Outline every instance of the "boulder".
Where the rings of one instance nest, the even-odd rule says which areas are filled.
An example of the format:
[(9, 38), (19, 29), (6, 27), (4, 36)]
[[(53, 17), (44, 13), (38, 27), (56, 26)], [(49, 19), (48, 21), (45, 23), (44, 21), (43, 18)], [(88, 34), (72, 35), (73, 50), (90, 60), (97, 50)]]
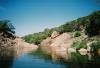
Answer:
[(68, 50), (66, 49), (70, 48), (73, 43), (73, 40), (71, 39), (71, 35), (67, 33), (63, 33), (63, 34), (59, 36), (52, 41), (53, 43), (49, 46), (51, 46), (51, 52), (54, 57), (54, 55), (61, 58), (62, 58), (66, 60), (68, 59), (68, 56), (67, 52)]
[(70, 34), (68, 33), (64, 33), (60, 35), (55, 38), (54, 37), (52, 38), (50, 37), (46, 39), (41, 42), (41, 46), (40, 44), (42, 50), (49, 53), (49, 55), (50, 53), (53, 59), (54, 57), (54, 59), (58, 57), (65, 59), (69, 58), (68, 57), (67, 53), (67, 49), (70, 48), (73, 43), (73, 41)]
[(59, 36), (59, 32), (55, 31), (51, 34), (51, 38), (57, 38), (55, 37)]
[(52, 40), (51, 37), (48, 37), (48, 38), (42, 41), (40, 45), (41, 50), (46, 53), (49, 54), (51, 54), (51, 49), (50, 45), (52, 44)]
[(81, 55), (87, 55), (87, 49), (81, 48), (82, 49), (78, 50)]

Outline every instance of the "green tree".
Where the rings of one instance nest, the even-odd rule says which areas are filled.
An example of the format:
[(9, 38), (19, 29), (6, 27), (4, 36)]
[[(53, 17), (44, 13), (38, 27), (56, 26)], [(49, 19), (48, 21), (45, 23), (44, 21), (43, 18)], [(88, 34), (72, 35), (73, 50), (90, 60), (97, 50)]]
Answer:
[(3, 33), (3, 36), (7, 35), (5, 36), (9, 37), (13, 37), (14, 38), (13, 34), (15, 33), (14, 29), (15, 29), (13, 25), (12, 26), (12, 22), (11, 24), (9, 20), (2, 20), (4, 21), (0, 21), (0, 33)]
[(100, 11), (98, 11), (94, 12), (91, 16), (90, 14), (89, 20), (90, 18), (90, 21), (87, 26), (86, 29), (86, 34), (91, 37), (92, 36), (99, 35), (100, 33)]

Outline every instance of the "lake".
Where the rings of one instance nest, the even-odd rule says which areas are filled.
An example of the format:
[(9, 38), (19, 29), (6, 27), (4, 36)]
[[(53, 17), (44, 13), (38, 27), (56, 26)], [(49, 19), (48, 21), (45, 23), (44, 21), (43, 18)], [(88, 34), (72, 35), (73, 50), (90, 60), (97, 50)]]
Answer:
[(55, 61), (50, 55), (45, 55), (47, 54), (38, 51), (29, 53), (20, 53), (20, 55), (17, 54), (17, 56), (15, 51), (10, 49), (11, 50), (7, 50), (1, 51), (0, 56), (0, 68), (100, 68), (100, 56), (92, 54), (88, 55), (83, 55), (85, 56), (78, 54), (80, 53), (74, 53), (72, 54), (70, 59), (67, 61), (62, 60), (64, 59), (59, 59)]

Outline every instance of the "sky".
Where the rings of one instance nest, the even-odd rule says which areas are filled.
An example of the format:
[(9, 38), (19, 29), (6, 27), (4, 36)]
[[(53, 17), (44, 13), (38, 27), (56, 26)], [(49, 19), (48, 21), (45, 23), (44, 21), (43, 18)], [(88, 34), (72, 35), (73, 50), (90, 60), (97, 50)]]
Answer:
[(68, 21), (70, 21), (76, 19), (80, 17), (86, 16), (93, 12), (93, 11), (100, 10), (100, 4), (99, 0), (0, 0), (0, 20), (10, 20), (12, 24), (13, 24), (16, 29), (15, 28), (16, 34), (16, 35), (21, 36), (42, 31), (46, 28), (51, 28), (56, 27), (63, 24)]

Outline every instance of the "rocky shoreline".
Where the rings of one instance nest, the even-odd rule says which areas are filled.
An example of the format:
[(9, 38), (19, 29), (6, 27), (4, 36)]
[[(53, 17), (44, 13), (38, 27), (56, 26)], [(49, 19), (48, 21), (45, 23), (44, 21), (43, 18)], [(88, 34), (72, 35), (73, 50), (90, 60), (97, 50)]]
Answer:
[[(26, 53), (31, 51), (35, 51), (38, 47), (37, 45), (31, 44), (24, 42), (24, 40), (18, 37), (17, 37), (14, 39), (2, 36), (2, 34), (0, 34), (0, 53), (3, 53), (3, 54), (0, 54), (0, 56), (5, 54), (4, 53), (6, 53), (6, 51), (13, 51), (12, 55), (14, 52), (14, 55), (20, 55), (22, 53)], [(9, 55), (9, 54), (8, 53), (8, 55)]]
[[(41, 50), (47, 54), (51, 55), (52, 57), (52, 58), (56, 59), (59, 58), (63, 58), (65, 60), (69, 59), (72, 52), (73, 53), (77, 53), (77, 52), (81, 54), (82, 55), (89, 55), (87, 54), (91, 53), (91, 47), (90, 46), (93, 42), (92, 40), (90, 43), (89, 39), (87, 42), (86, 39), (88, 39), (86, 35), (81, 32), (82, 33), (80, 37), (73, 37), (73, 33), (68, 33), (68, 32), (61, 34), (57, 33), (59, 32), (54, 31), (51, 36), (52, 37), (49, 37), (42, 41), (40, 45)], [(86, 41), (86, 44), (83, 46), (86, 46), (86, 48), (80, 47), (82, 45), (84, 44), (79, 44), (81, 45), (79, 47), (81, 48), (77, 49), (76, 45), (74, 48), (73, 45), (75, 42), (75, 41), (82, 42)], [(79, 45), (78, 43), (77, 45)]]

